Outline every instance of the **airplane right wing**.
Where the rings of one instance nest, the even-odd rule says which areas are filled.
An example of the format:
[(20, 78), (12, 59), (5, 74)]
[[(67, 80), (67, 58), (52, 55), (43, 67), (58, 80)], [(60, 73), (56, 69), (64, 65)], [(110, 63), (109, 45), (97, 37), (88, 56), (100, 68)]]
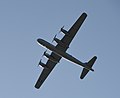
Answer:
[[(46, 66), (49, 68), (44, 68), (37, 81), (35, 85), (35, 88), (39, 89), (48, 76), (51, 72), (57, 63), (50, 60), (48, 60), (46, 64)], [(58, 62), (60, 61), (61, 57), (52, 52), (51, 55), (53, 57), (55, 57)]]
[[(68, 33), (66, 34), (65, 35), (61, 40), (62, 42), (66, 44), (66, 46), (69, 46), (74, 37), (83, 23), (87, 16), (86, 12), (85, 14), (84, 12), (77, 20), (69, 30), (70, 31), (66, 31)], [(66, 30), (62, 30), (64, 31)]]

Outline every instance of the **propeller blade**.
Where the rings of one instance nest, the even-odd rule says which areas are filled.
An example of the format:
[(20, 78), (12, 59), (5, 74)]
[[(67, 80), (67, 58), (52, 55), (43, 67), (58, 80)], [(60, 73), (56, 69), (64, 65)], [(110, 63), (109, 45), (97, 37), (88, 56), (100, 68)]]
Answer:
[(44, 53), (43, 53), (41, 57), (45, 56), (44, 55)]
[(63, 29), (65, 26), (62, 27), (62, 28)]
[(44, 51), (43, 55), (45, 55), (45, 54), (47, 51), (48, 50)]
[(62, 26), (59, 31), (58, 33), (60, 33), (65, 26)]
[(58, 33), (55, 35), (52, 41), (52, 43), (57, 36), (57, 35), (58, 34), (62, 31), (61, 30), (62, 29), (66, 26), (63, 26)]
[(46, 50), (45, 50), (41, 57), (45, 56), (43, 55), (48, 51)]
[(52, 42), (53, 42), (57, 35), (58, 34), (56, 34), (53, 39)]
[(38, 64), (38, 68), (39, 67), (42, 59), (41, 58)]
[(61, 32), (62, 30), (64, 27), (64, 25), (61, 29)]

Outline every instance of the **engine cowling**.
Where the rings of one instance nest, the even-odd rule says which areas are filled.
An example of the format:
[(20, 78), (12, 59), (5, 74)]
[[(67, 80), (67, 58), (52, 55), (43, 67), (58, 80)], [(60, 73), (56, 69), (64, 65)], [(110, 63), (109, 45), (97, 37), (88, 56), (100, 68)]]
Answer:
[(44, 52), (44, 55), (50, 60), (56, 63), (58, 63), (58, 62), (55, 58), (48, 54), (49, 53)]
[(68, 46), (60, 40), (58, 38), (54, 38), (54, 39), (60, 46), (69, 48), (69, 46)]
[(39, 65), (44, 68), (48, 69), (49, 68), (45, 65), (47, 64), (42, 63), (40, 59)]
[(66, 35), (68, 35), (68, 31), (64, 30), (66, 29), (61, 28), (61, 31)]

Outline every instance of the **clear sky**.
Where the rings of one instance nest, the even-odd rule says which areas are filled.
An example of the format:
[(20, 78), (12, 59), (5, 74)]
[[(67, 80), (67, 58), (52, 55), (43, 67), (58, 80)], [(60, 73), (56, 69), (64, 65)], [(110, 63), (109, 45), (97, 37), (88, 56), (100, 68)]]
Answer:
[[(0, 98), (119, 98), (120, 96), (120, 49), (120, 6), (119, 8), (120, 2), (119, 0), (0, 0)], [(83, 12), (87, 12), (88, 16), (77, 34), (71, 44), (67, 52), (68, 52), (83, 62), (85, 62), (95, 55), (99, 56), (97, 60), (93, 67), (96, 72), (91, 72), (86, 76), (84, 80), (80, 80), (80, 74), (82, 70), (82, 67), (77, 66), (72, 63), (68, 62), (63, 59), (61, 61), (55, 68), (39, 90), (35, 89), (34, 85), (38, 78), (42, 70), (42, 68), (37, 67), (39, 61), (45, 49), (40, 46), (36, 43), (36, 38), (43, 38), (48, 41), (51, 42), (55, 34), (57, 34), (62, 26), (65, 25), (65, 29), (68, 30), (77, 19)]]

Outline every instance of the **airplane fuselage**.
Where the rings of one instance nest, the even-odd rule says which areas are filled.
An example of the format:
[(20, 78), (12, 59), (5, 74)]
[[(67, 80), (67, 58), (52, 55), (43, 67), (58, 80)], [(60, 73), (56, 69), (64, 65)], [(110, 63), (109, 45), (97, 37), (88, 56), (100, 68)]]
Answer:
[(89, 70), (94, 71), (94, 70), (88, 67), (88, 65), (87, 67), (85, 63), (83, 63), (74, 57), (67, 53), (57, 49), (56, 47), (55, 49), (55, 46), (48, 42), (42, 39), (37, 39), (38, 44), (39, 44), (43, 46), (52, 51), (61, 57), (63, 57), (68, 60), (74, 63), (84, 67), (85, 68)]

